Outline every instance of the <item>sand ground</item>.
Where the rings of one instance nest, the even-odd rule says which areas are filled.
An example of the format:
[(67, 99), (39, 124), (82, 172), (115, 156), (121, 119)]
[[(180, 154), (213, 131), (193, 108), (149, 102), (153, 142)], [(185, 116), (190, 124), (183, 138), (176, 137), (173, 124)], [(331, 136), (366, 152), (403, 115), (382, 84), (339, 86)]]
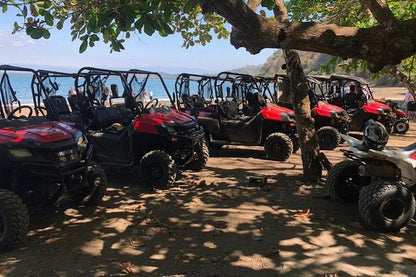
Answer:
[[(135, 184), (134, 178), (123, 172), (115, 171), (109, 174), (110, 187), (102, 205), (90, 208), (74, 207), (52, 213), (46, 213), (32, 217), (29, 234), (23, 246), (16, 250), (0, 254), (0, 276), (247, 276), (416, 276), (416, 221), (394, 234), (382, 234), (365, 230), (358, 224), (358, 212), (355, 204), (348, 204), (328, 199), (325, 184), (310, 186), (301, 183), (302, 166), (299, 154), (294, 154), (286, 163), (267, 160), (261, 147), (238, 147), (232, 146), (212, 153), (207, 165), (201, 172), (185, 172), (169, 191), (150, 191)], [(416, 123), (412, 123), (410, 131), (405, 135), (391, 135), (389, 146), (402, 146), (415, 142)], [(324, 151), (331, 162), (335, 163), (343, 159), (340, 149), (348, 147), (343, 145), (332, 151)], [(267, 186), (249, 185), (246, 181), (249, 176), (267, 177)], [(387, 96), (397, 96), (384, 91)], [(302, 212), (309, 209), (309, 214)]]

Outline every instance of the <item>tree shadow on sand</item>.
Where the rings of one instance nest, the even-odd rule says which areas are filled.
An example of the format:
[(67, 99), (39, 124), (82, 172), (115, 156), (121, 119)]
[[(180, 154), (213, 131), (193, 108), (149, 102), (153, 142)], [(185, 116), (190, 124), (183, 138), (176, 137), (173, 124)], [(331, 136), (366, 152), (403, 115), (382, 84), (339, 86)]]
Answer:
[[(184, 172), (182, 180), (176, 182), (175, 187), (165, 191), (150, 191), (142, 187), (131, 185), (129, 180), (112, 180), (108, 195), (102, 206), (95, 208), (73, 207), (59, 213), (43, 215), (33, 220), (26, 242), (22, 248), (0, 255), (0, 272), (9, 276), (109, 276), (113, 275), (162, 276), (176, 275), (193, 276), (275, 276), (282, 273), (291, 276), (313, 276), (337, 273), (341, 276), (414, 274), (416, 267), (414, 258), (416, 225), (412, 223), (398, 234), (380, 234), (363, 230), (357, 222), (357, 206), (329, 200), (323, 185), (307, 186), (301, 182), (300, 170), (295, 174), (269, 174), (266, 185), (252, 185), (243, 176), (263, 176), (254, 169), (254, 162), (252, 167), (234, 169), (210, 165), (200, 173)], [(203, 182), (202, 176), (210, 176), (219, 181)], [(289, 163), (281, 166), (289, 168), (294, 167)]]

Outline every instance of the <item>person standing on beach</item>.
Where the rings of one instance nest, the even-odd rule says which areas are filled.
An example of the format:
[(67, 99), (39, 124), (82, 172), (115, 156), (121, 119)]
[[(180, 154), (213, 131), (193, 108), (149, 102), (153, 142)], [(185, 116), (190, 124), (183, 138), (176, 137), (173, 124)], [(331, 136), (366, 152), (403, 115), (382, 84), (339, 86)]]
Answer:
[(147, 102), (146, 101), (147, 92), (144, 88), (142, 92), (143, 103)]
[(151, 90), (150, 89), (149, 94), (150, 101), (152, 101), (153, 97), (153, 91)]
[(101, 101), (103, 105), (108, 106), (109, 104), (109, 102), (108, 101), (111, 96), (110, 94), (111, 94), (110, 88), (105, 84), (107, 83), (103, 83), (103, 91), (101, 97)]
[(415, 100), (413, 94), (409, 91), (411, 90), (407, 90), (404, 100), (403, 107), (409, 119), (413, 119), (415, 117), (416, 107)]

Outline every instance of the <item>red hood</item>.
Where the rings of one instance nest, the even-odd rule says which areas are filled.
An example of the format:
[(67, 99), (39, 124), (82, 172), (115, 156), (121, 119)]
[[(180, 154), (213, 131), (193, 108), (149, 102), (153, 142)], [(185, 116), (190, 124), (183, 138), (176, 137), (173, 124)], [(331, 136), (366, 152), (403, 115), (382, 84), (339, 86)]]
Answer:
[(74, 133), (78, 130), (73, 128), (66, 124), (59, 122), (47, 122), (35, 125), (31, 125), (20, 127), (5, 127), (0, 129), (0, 144), (9, 143), (21, 143), (27, 141), (35, 141), (42, 144), (51, 143), (67, 140), (72, 138)]
[(170, 123), (185, 124), (194, 121), (193, 117), (183, 112), (171, 109), (160, 112), (148, 113), (138, 116), (135, 120), (134, 128), (136, 132), (140, 133), (159, 134), (155, 127), (163, 123)]
[(379, 113), (379, 109), (385, 109), (391, 111), (391, 108), (387, 105), (383, 103), (375, 101), (370, 101), (363, 105), (363, 110), (367, 113), (372, 113), (377, 114)]
[(339, 112), (343, 112), (344, 110), (343, 108), (330, 104), (324, 102), (320, 102), (313, 108), (313, 112), (315, 112), (318, 116), (327, 117), (331, 117), (330, 111), (331, 112), (337, 111)]
[(280, 106), (273, 104), (269, 104), (264, 108), (263, 108), (261, 112), (263, 116), (265, 119), (276, 120), (281, 121), (282, 119), (281, 115), (284, 114), (290, 114), (294, 115), (294, 111), (290, 109)]

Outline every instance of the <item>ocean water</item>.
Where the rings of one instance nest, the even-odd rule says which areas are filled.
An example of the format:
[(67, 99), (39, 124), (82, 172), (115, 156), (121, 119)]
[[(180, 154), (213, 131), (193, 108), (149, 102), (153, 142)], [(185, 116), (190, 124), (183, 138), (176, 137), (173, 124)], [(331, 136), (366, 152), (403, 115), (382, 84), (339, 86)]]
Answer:
[[(31, 86), (32, 80), (33, 75), (24, 73), (14, 73), (10, 72), (6, 74), (8, 74), (10, 82), (12, 88), (16, 93), (18, 99), (23, 103), (28, 103), (32, 102), (32, 90)], [(153, 93), (153, 97), (162, 100), (168, 100), (169, 98), (163, 86), (162, 82), (158, 79), (151, 79), (149, 78), (144, 88), (147, 92), (147, 100), (149, 100), (149, 94), (151, 90)], [(63, 77), (58, 77), (51, 80), (58, 85), (57, 95), (61, 95), (67, 97), (69, 92), (71, 88), (75, 88), (75, 81), (73, 78)], [(123, 92), (123, 87), (119, 79), (110, 77), (106, 80), (106, 84), (109, 88), (113, 84), (117, 84), (119, 91), (120, 96)], [(163, 79), (172, 98), (174, 93), (175, 83), (175, 79)], [(45, 82), (44, 85), (47, 86), (51, 86), (50, 82)], [(0, 76), (1, 79), (3, 76), (3, 72)], [(135, 87), (133, 84), (133, 90)]]

